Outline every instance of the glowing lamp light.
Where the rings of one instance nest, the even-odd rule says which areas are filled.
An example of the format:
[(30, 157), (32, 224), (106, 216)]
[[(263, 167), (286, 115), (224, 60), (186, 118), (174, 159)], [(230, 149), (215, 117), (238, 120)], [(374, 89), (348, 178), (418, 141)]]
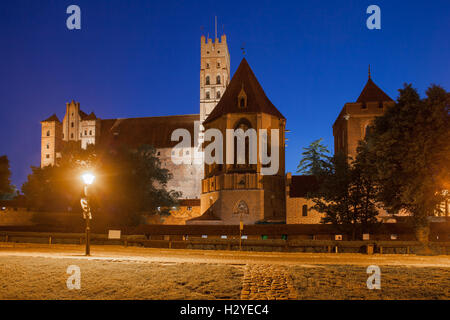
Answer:
[(95, 176), (91, 173), (84, 173), (82, 176), (82, 178), (84, 182), (86, 185), (90, 185), (94, 182), (95, 178)]

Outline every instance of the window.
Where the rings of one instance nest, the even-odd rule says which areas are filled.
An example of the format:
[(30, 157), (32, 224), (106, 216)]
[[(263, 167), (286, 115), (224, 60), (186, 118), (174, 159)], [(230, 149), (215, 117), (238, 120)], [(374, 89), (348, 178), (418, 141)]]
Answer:
[(241, 108), (245, 108), (245, 98), (241, 98), (240, 100), (240, 104), (239, 104)]
[(48, 145), (47, 143), (46, 148), (49, 149), (50, 147), (49, 143)]
[(303, 205), (302, 208), (302, 216), (306, 217), (307, 216), (307, 212), (308, 210), (307, 205)]
[(46, 158), (49, 159), (50, 157), (50, 155), (48, 154), (46, 154)]
[(71, 126), (73, 129), (74, 126), (74, 122), (71, 122)]
[(210, 92), (206, 92), (206, 99), (210, 99)]
[(84, 133), (86, 137), (87, 134), (87, 130), (86, 129)]
[(46, 134), (46, 136), (50, 136), (50, 131), (48, 130)]
[(217, 99), (220, 99), (221, 95), (220, 91), (217, 91), (216, 96)]
[(217, 62), (217, 68), (220, 68), (220, 62)]
[(221, 83), (221, 78), (219, 74), (216, 78), (216, 83), (219, 84)]
[(210, 67), (209, 63), (206, 63), (206, 69), (209, 69)]
[(208, 76), (206, 76), (206, 85), (210, 85), (210, 77)]
[(72, 132), (71, 136), (72, 140), (74, 138), (74, 134)]
[(92, 130), (90, 130), (89, 133), (89, 135), (92, 135)]

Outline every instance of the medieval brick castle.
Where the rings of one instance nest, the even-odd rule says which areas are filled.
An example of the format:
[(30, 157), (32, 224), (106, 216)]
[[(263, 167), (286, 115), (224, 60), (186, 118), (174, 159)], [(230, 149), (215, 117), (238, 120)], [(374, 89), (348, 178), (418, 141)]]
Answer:
[[(247, 62), (244, 58), (234, 75), (230, 77), (230, 58), (226, 36), (222, 35), (220, 39), (201, 38), (200, 87), (200, 114), (118, 119), (100, 119), (93, 112), (89, 114), (82, 111), (80, 103), (73, 101), (66, 104), (66, 112), (62, 123), (55, 114), (41, 122), (41, 166), (55, 165), (64, 144), (70, 141), (77, 142), (83, 148), (92, 143), (108, 150), (120, 145), (133, 149), (145, 144), (155, 147), (163, 168), (169, 169), (173, 176), (167, 187), (183, 193), (181, 204), (188, 203), (187, 207), (181, 209), (185, 216), (175, 213), (177, 223), (198, 224), (239, 224), (241, 220), (246, 224), (265, 222), (308, 223), (320, 223), (321, 214), (307, 209), (312, 205), (305, 195), (314, 185), (314, 180), (307, 176), (293, 176), (285, 173), (285, 135), (286, 119), (270, 101)], [(171, 161), (173, 151), (187, 156), (195, 153), (194, 146), (178, 150), (173, 149), (177, 143), (170, 140), (174, 129), (187, 129), (193, 138), (197, 121), (201, 124), (198, 142), (203, 143), (203, 129), (216, 128), (225, 134), (225, 129), (279, 129), (279, 171), (273, 175), (261, 175), (261, 169), (264, 165), (260, 163), (239, 165), (233, 164), (202, 164), (194, 161), (177, 165)], [(343, 151), (350, 156), (355, 156), (357, 144), (364, 136), (369, 123), (394, 103), (372, 80), (369, 73), (369, 79), (358, 99), (354, 102), (345, 104), (333, 126), (335, 151)]]

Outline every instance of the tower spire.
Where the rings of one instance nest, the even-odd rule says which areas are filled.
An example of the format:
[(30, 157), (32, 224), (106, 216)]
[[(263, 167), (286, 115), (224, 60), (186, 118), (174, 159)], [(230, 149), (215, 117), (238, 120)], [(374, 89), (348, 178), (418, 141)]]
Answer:
[(369, 63), (368, 70), (368, 79), (371, 79), (371, 74), (370, 65)]

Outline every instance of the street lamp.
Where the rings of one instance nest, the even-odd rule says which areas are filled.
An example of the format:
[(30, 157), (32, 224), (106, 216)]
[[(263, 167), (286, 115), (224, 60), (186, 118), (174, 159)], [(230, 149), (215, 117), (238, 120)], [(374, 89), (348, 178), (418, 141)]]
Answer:
[(84, 196), (81, 200), (81, 206), (83, 210), (83, 218), (85, 219), (86, 223), (86, 242), (85, 255), (88, 256), (90, 255), (90, 221), (92, 218), (91, 209), (89, 204), (88, 193), (88, 187), (94, 182), (95, 178), (95, 177), (92, 173), (88, 172), (87, 172), (82, 175), (82, 179), (84, 183)]

